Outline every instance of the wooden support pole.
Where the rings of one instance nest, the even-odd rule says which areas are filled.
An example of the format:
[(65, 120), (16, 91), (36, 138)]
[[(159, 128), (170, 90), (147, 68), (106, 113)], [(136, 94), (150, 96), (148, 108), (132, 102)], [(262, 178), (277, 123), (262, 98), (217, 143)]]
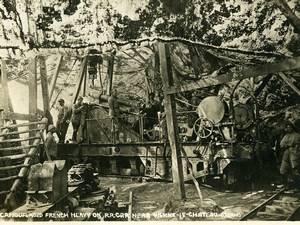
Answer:
[(247, 68), (240, 71), (228, 73), (223, 75), (215, 76), (210, 75), (202, 78), (201, 80), (184, 85), (180, 85), (171, 87), (165, 90), (167, 94), (170, 94), (193, 90), (206, 87), (213, 86), (230, 82), (242, 80), (248, 78), (253, 77), (280, 72), (287, 71), (300, 68), (300, 57), (296, 57), (287, 59), (277, 62), (265, 64), (250, 68)]
[(257, 98), (266, 86), (272, 77), (274, 75), (271, 74), (267, 75), (267, 76), (263, 78), (262, 82), (255, 91), (254, 94), (255, 98), (256, 96)]
[(86, 73), (87, 63), (87, 56), (85, 56), (82, 62), (82, 63), (80, 71), (76, 84), (72, 98), (72, 101), (70, 105), (75, 104), (76, 101), (80, 93), (81, 87), (85, 73)]
[[(172, 170), (173, 182), (178, 194), (181, 200), (186, 198), (186, 196), (184, 184), (183, 169), (181, 155), (181, 150), (182, 146), (180, 140), (177, 120), (176, 109), (176, 105), (174, 93), (169, 95), (164, 92), (164, 97), (165, 109), (167, 124), (168, 135), (172, 152)], [(169, 47), (166, 43), (159, 42), (158, 47), (160, 59), (160, 65), (162, 77), (163, 85), (164, 89), (172, 87), (174, 83), (172, 72), (170, 53), (169, 51)]]
[(84, 73), (84, 77), (83, 80), (84, 78), (83, 83), (84, 81), (83, 88), (83, 97), (87, 96), (86, 95), (87, 83), (87, 71), (86, 69)]
[(6, 65), (6, 61), (5, 60), (1, 60), (1, 64), (0, 79), (0, 84), (1, 88), (0, 93), (0, 108), (1, 110), (0, 127), (4, 126), (5, 122), (5, 114), (9, 112), (9, 93), (7, 79)]
[(131, 190), (129, 194), (129, 198), (128, 213), (128, 221), (132, 221), (132, 216), (133, 202), (133, 193)]
[(29, 66), (29, 114), (36, 114), (37, 112), (37, 72), (36, 57), (32, 58), (34, 59), (30, 59)]
[(61, 54), (58, 59), (58, 60), (55, 70), (54, 74), (51, 80), (50, 86), (49, 97), (50, 102), (51, 100), (52, 99), (55, 88), (55, 87), (59, 73), (59, 71), (61, 67), (63, 59), (63, 57)]
[[(29, 64), (29, 79), (28, 77), (29, 83), (29, 114), (37, 114), (37, 60), (35, 56), (34, 58), (30, 59)], [(33, 125), (29, 126), (29, 129), (35, 129), (36, 127), (36, 125)], [(30, 131), (29, 136), (34, 136), (34, 133)], [(28, 120), (31, 122), (36, 121), (34, 120)]]
[(111, 94), (112, 88), (113, 78), (114, 68), (114, 64), (115, 54), (111, 54), (111, 56), (108, 61), (108, 72), (107, 74), (108, 78), (107, 89), (106, 94), (109, 95)]
[(277, 74), (292, 88), (300, 97), (300, 91), (294, 84), (292, 80), (283, 73), (282, 72)]
[(44, 56), (40, 56), (39, 58), (40, 72), (41, 83), (42, 89), (43, 105), (43, 109), (45, 113), (50, 110), (50, 105), (48, 85), (47, 73), (46, 66), (46, 61)]

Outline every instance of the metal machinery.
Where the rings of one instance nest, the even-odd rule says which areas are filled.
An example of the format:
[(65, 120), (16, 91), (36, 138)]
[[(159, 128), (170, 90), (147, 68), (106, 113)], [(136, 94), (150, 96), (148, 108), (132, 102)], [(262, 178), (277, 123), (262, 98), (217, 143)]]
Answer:
[[(61, 159), (68, 159), (71, 165), (81, 163), (90, 163), (96, 168), (100, 175), (117, 176), (139, 176), (167, 180), (172, 180), (171, 161), (171, 147), (164, 137), (164, 118), (160, 116), (159, 123), (151, 129), (143, 129), (147, 115), (134, 113), (127, 108), (136, 106), (123, 100), (118, 100), (123, 110), (118, 142), (113, 141), (112, 122), (108, 115), (107, 96), (100, 96), (102, 104), (86, 104), (84, 128), (82, 141), (80, 144), (69, 144), (59, 145), (59, 154)], [(179, 133), (184, 150), (187, 156), (181, 155), (185, 180), (190, 180), (192, 175), (199, 178), (215, 177), (225, 186), (232, 185), (241, 179), (250, 181), (255, 146), (258, 131), (252, 106), (240, 103), (233, 105), (232, 98), (228, 104), (215, 96), (210, 96), (202, 100), (194, 114), (198, 117), (194, 122), (193, 126), (189, 126), (187, 120), (190, 112), (178, 114)], [(188, 168), (188, 162), (193, 170), (192, 174)], [(242, 169), (243, 173), (236, 173)], [(164, 114), (158, 111), (159, 116)]]

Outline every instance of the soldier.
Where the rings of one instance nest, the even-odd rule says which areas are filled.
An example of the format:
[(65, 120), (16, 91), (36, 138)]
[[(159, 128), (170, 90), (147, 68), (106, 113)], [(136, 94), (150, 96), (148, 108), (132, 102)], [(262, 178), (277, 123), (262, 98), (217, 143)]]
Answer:
[(83, 97), (79, 96), (81, 97), (78, 97), (77, 102), (73, 105), (72, 110), (72, 115), (71, 120), (73, 128), (72, 142), (77, 142), (77, 133), (80, 126), (81, 118), (81, 114), (84, 109), (84, 105), (82, 104), (83, 100)]
[(117, 98), (117, 91), (115, 88), (112, 92), (111, 96), (108, 98), (109, 112), (109, 117), (111, 118), (112, 122), (111, 133), (112, 131), (112, 141), (114, 142), (118, 142), (119, 140), (119, 132), (121, 127), (120, 120), (120, 111), (119, 104)]
[(158, 112), (161, 111), (161, 107), (159, 102), (155, 100), (155, 95), (154, 93), (150, 93), (149, 96), (149, 100), (144, 111), (146, 112), (146, 116), (145, 129), (152, 129), (154, 125), (158, 124)]
[(59, 109), (58, 117), (56, 125), (57, 131), (57, 135), (59, 138), (59, 143), (64, 143), (65, 141), (65, 137), (67, 132), (69, 119), (69, 110), (67, 106), (65, 106), (65, 102), (64, 99), (61, 99), (58, 101), (60, 106)]
[(280, 168), (280, 175), (281, 173), (283, 179), (284, 185), (279, 185), (279, 187), (286, 185), (288, 185), (288, 176), (291, 171), (293, 176), (294, 176), (296, 187), (299, 188), (300, 182), (299, 184), (300, 172), (300, 135), (299, 133), (295, 131), (295, 128), (293, 124), (289, 123), (287, 123), (285, 127), (286, 133), (284, 137), (282, 139), (280, 143), (280, 146), (283, 150), (284, 151), (282, 160)]
[(49, 125), (48, 128), (48, 132), (46, 136), (45, 145), (45, 152), (46, 156), (49, 161), (56, 160), (57, 158), (57, 144), (54, 136), (53, 135), (56, 131), (56, 129), (54, 125)]

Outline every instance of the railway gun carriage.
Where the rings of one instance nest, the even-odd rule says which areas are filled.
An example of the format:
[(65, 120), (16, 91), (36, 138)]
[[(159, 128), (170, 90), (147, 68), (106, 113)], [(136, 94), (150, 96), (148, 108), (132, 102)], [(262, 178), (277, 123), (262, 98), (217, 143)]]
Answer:
[[(178, 112), (178, 126), (180, 141), (187, 157), (183, 153), (181, 157), (183, 166), (184, 180), (190, 180), (193, 176), (197, 178), (202, 177), (207, 183), (211, 178), (219, 180), (223, 187), (234, 185), (241, 181), (250, 183), (255, 164), (253, 160), (255, 156), (255, 148), (258, 142), (258, 126), (256, 122), (256, 116), (253, 111), (253, 106), (240, 103), (233, 105), (232, 98), (228, 104), (215, 95), (202, 99), (195, 112)], [(120, 119), (121, 123), (118, 142), (114, 142), (112, 122), (108, 115), (107, 96), (99, 96), (103, 99), (101, 104), (88, 104), (84, 114), (82, 142), (78, 144), (67, 144), (59, 145), (59, 154), (61, 159), (68, 159), (71, 165), (81, 163), (90, 163), (98, 170), (101, 175), (114, 176), (140, 176), (157, 179), (172, 180), (171, 159), (171, 149), (164, 130), (164, 112), (158, 112), (159, 123), (154, 125), (152, 129), (144, 129), (144, 125), (148, 115), (137, 113), (132, 109), (138, 109), (138, 104), (119, 100), (123, 113)], [(192, 123), (188, 121), (191, 117), (196, 118)], [(187, 163), (193, 168), (191, 173)]]

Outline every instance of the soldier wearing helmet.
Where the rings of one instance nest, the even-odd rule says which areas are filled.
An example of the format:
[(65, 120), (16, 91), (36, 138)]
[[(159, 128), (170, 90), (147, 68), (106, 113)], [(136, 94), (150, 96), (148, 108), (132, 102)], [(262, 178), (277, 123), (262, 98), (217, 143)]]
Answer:
[(56, 160), (57, 158), (57, 143), (53, 134), (56, 133), (56, 127), (52, 124), (48, 126), (48, 132), (46, 136), (45, 145), (45, 150), (46, 156), (49, 161)]

